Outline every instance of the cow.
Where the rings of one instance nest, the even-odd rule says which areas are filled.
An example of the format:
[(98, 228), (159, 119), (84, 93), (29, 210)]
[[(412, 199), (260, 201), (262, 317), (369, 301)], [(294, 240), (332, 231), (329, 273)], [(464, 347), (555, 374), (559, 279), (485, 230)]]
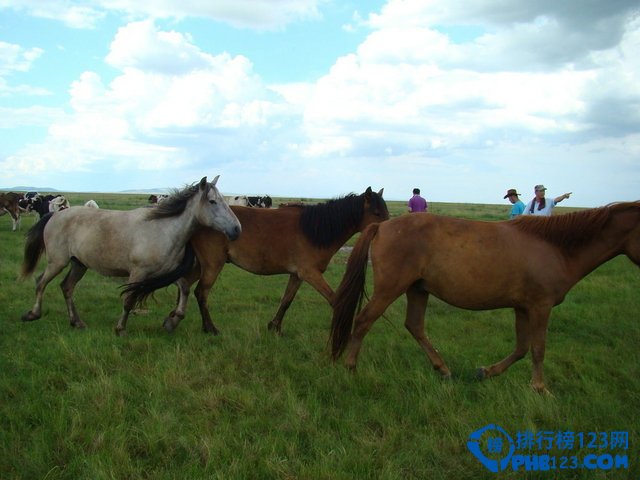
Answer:
[(238, 195), (240, 196), (226, 197), (229, 205), (239, 206), (243, 206), (257, 208), (271, 208), (272, 204), (272, 199), (268, 195), (262, 196), (254, 196)]
[(167, 198), (168, 198), (168, 195), (162, 194), (151, 194), (148, 199), (148, 202), (153, 205), (159, 204)]
[[(36, 194), (29, 201), (28, 211), (33, 211), (37, 212), (40, 218), (49, 213), (60, 210), (60, 205), (68, 209), (69, 203), (62, 195), (50, 195), (52, 194), (45, 195)], [(53, 206), (51, 203), (54, 199), (62, 197), (62, 200), (55, 200)]]
[(20, 201), (23, 195), (12, 192), (2, 193), (0, 193), (0, 216), (8, 213), (12, 219), (12, 231), (19, 230), (21, 221), (20, 214), (21, 214), (20, 205)]
[(49, 203), (49, 211), (53, 213), (69, 208), (70, 204), (68, 200), (62, 195), (58, 195), (51, 199)]
[(248, 197), (244, 195), (240, 195), (238, 196), (226, 197), (226, 199), (229, 205), (236, 206), (248, 206)]
[(247, 199), (248, 201), (247, 206), (251, 207), (262, 208), (272, 208), (272, 198), (267, 195), (264, 196), (248, 196)]

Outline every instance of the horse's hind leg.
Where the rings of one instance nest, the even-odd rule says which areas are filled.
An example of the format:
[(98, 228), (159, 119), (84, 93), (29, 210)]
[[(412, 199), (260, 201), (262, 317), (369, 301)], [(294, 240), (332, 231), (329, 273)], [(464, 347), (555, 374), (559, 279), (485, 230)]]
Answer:
[(380, 289), (378, 294), (375, 290), (370, 301), (355, 318), (353, 331), (347, 349), (347, 353), (345, 361), (346, 368), (355, 369), (357, 364), (357, 360), (364, 336), (368, 333), (375, 321), (381, 316), (391, 303), (401, 294)]
[(287, 286), (282, 298), (278, 309), (275, 315), (268, 325), (268, 330), (273, 330), (278, 333), (281, 333), (281, 327), (284, 315), (290, 306), (298, 291), (302, 283), (302, 279), (295, 274), (291, 274), (289, 278)]
[(443, 378), (450, 378), (451, 374), (449, 369), (437, 351), (433, 346), (425, 333), (424, 322), (425, 314), (429, 296), (427, 292), (420, 288), (419, 285), (414, 285), (406, 292), (407, 302), (407, 306), (405, 326), (422, 348), (428, 357), (435, 370), (438, 371)]
[(86, 324), (80, 319), (73, 301), (73, 293), (76, 285), (83, 277), (88, 269), (86, 267), (74, 258), (71, 263), (71, 268), (61, 284), (61, 289), (66, 302), (71, 326), (77, 328), (83, 329), (86, 328)]
[(43, 273), (37, 278), (36, 285), (36, 297), (34, 305), (31, 310), (26, 313), (22, 316), (22, 321), (31, 321), (39, 319), (41, 316), (41, 309), (44, 292), (49, 282), (59, 274), (66, 265), (64, 264), (60, 264), (48, 263)]
[[(131, 311), (135, 305), (135, 301), (131, 295), (127, 294), (123, 300), (123, 310), (120, 317), (118, 322), (115, 328), (115, 332), (117, 336), (122, 336), (126, 335), (126, 326), (129, 315)], [(130, 277), (129, 279), (130, 283), (132, 283)]]

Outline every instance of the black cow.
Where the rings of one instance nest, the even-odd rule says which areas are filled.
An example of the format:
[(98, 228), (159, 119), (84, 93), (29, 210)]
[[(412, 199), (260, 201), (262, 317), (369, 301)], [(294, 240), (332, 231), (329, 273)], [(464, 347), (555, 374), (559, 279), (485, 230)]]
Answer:
[(267, 195), (263, 196), (247, 196), (247, 206), (251, 207), (260, 208), (272, 208), (272, 198)]

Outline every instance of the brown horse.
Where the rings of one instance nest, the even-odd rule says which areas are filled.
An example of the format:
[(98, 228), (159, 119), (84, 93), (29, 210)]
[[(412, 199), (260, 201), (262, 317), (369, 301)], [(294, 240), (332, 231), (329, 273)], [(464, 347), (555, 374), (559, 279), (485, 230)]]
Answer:
[[(503, 222), (485, 222), (457, 219), (428, 214), (405, 215), (378, 225), (371, 225), (362, 233), (349, 259), (345, 275), (335, 295), (331, 335), (332, 355), (335, 360), (348, 348), (346, 367), (355, 368), (363, 339), (377, 318), (402, 294), (406, 294), (407, 306), (405, 326), (424, 350), (433, 366), (443, 377), (450, 377), (450, 371), (424, 332), (424, 319), (429, 293), (456, 307), (474, 310), (486, 310), (510, 307), (515, 310), (516, 342), (514, 352), (501, 361), (478, 371), (480, 378), (492, 377), (500, 374), (531, 350), (533, 364), (532, 387), (544, 392), (543, 364), (547, 326), (551, 309), (563, 301), (568, 291), (580, 280), (600, 265), (618, 255), (624, 254), (640, 266), (640, 202), (614, 204), (605, 207), (552, 217), (526, 216)], [(369, 303), (353, 318), (363, 296), (369, 248), (373, 272), (374, 291)]]
[(184, 316), (189, 288), (196, 280), (200, 279), (195, 292), (202, 319), (202, 327), (205, 332), (218, 333), (210, 317), (207, 301), (208, 294), (225, 263), (230, 262), (249, 272), (261, 275), (289, 274), (289, 280), (278, 310), (268, 327), (280, 333), (283, 318), (304, 279), (331, 303), (334, 292), (324, 279), (323, 275), (332, 257), (348, 239), (371, 223), (387, 220), (390, 216), (385, 202), (382, 197), (383, 189), (376, 193), (369, 188), (360, 195), (353, 194), (316, 205), (294, 205), (273, 209), (258, 209), (236, 206), (230, 207), (241, 222), (243, 232), (237, 240), (229, 241), (222, 235), (210, 229), (201, 230), (191, 238), (200, 266), (178, 284), (180, 292), (177, 308), (165, 319), (164, 325), (167, 332), (172, 332)]

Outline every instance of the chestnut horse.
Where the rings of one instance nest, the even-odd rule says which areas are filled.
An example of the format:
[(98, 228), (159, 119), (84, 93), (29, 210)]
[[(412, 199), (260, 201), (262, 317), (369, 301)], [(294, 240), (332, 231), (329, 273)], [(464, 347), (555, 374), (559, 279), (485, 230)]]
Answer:
[(230, 262), (249, 272), (261, 275), (289, 274), (289, 280), (278, 310), (268, 326), (279, 333), (285, 313), (292, 302), (302, 282), (306, 281), (331, 303), (334, 292), (324, 279), (323, 275), (332, 257), (348, 239), (371, 223), (387, 220), (390, 216), (385, 202), (382, 197), (383, 189), (376, 193), (369, 188), (360, 195), (353, 194), (316, 205), (295, 204), (274, 209), (259, 209), (236, 206), (230, 206), (242, 225), (243, 233), (237, 240), (230, 242), (222, 235), (210, 229), (201, 230), (191, 238), (200, 266), (178, 283), (180, 294), (177, 307), (165, 320), (164, 325), (167, 332), (172, 332), (184, 316), (189, 288), (196, 280), (200, 279), (195, 292), (201, 314), (203, 331), (217, 334), (218, 330), (213, 324), (208, 310), (207, 297), (225, 263)]
[[(514, 351), (501, 361), (478, 371), (479, 378), (493, 377), (500, 374), (531, 350), (533, 364), (532, 387), (538, 391), (544, 391), (543, 364), (547, 326), (551, 309), (562, 302), (570, 289), (580, 280), (600, 265), (618, 255), (624, 254), (640, 266), (640, 202), (614, 204), (604, 207), (551, 217), (524, 216), (505, 222), (487, 222), (458, 219), (428, 214), (405, 215), (378, 225), (371, 225), (362, 233), (349, 259), (345, 275), (335, 295), (331, 333), (332, 355), (335, 361), (347, 348), (346, 366), (355, 369), (363, 338), (377, 319), (403, 292), (407, 299), (405, 326), (423, 349), (435, 369), (444, 377), (450, 376), (450, 371), (424, 332), (424, 319), (429, 293), (456, 307), (473, 310), (485, 310), (511, 307), (515, 310), (516, 342)], [(370, 301), (353, 319), (363, 297), (369, 248), (372, 262), (374, 290)]]

